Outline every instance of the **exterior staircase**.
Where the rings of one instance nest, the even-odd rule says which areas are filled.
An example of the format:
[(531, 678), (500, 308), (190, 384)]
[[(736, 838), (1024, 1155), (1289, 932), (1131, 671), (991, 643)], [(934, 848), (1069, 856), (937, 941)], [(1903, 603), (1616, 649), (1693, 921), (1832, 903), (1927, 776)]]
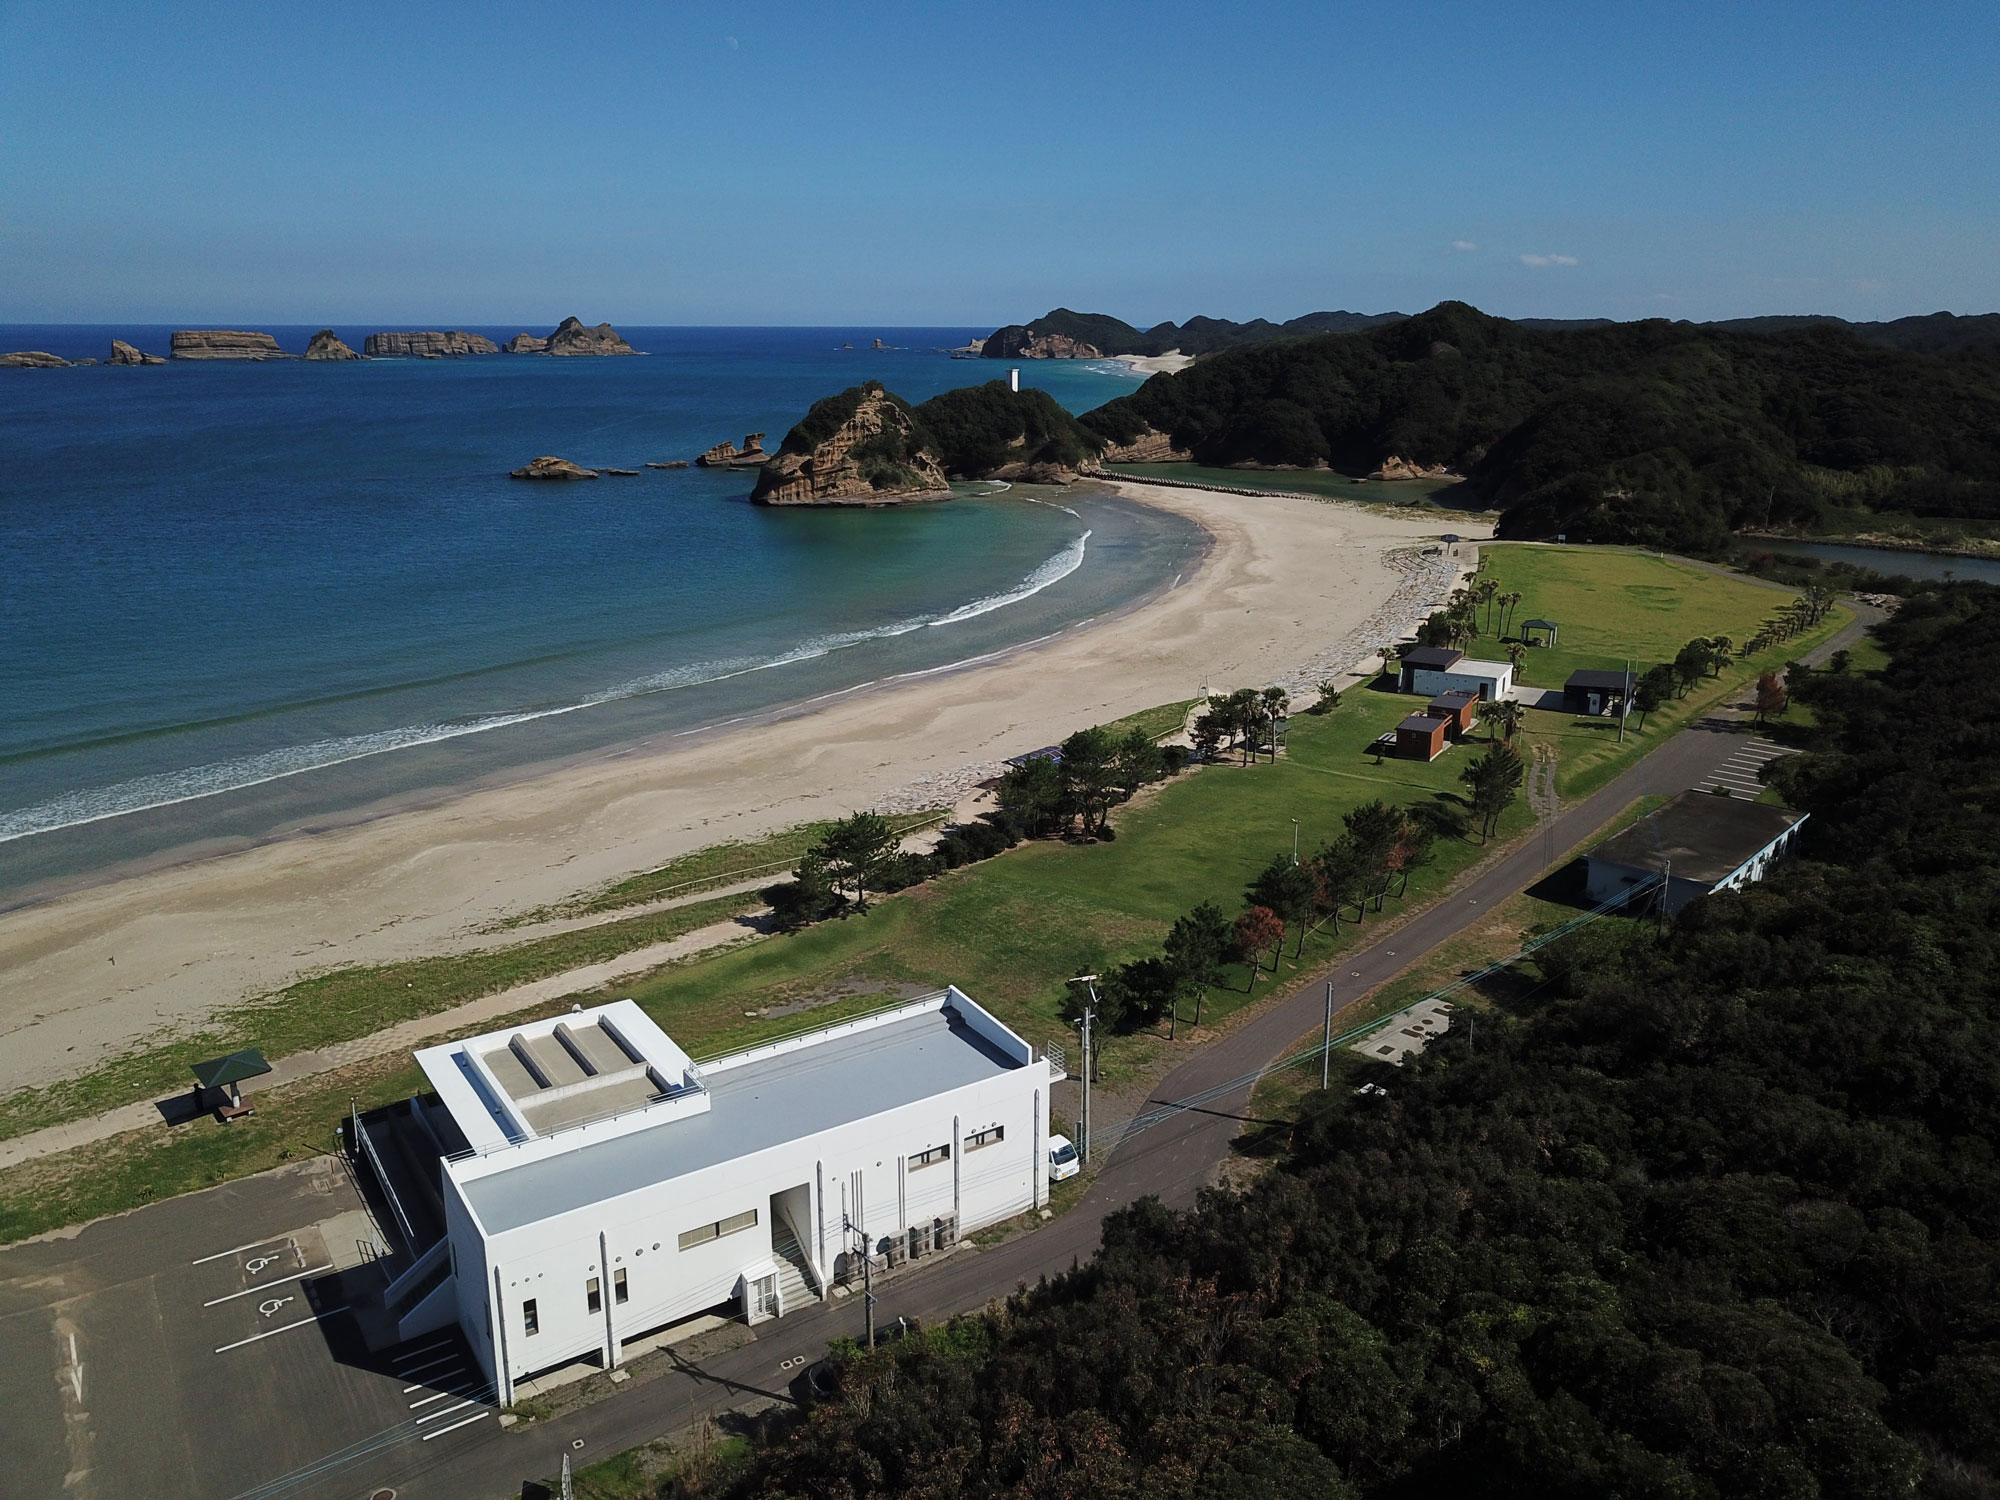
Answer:
[(821, 1295), (804, 1252), (788, 1225), (780, 1217), (773, 1224), (773, 1256), (778, 1269), (778, 1281), (781, 1315), (792, 1312), (820, 1299)]

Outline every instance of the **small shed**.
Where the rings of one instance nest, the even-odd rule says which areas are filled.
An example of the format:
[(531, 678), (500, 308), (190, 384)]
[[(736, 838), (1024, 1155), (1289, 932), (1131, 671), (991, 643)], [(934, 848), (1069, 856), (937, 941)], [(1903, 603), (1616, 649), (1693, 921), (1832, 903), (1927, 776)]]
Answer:
[(1429, 716), (1446, 720), (1450, 733), (1457, 735), (1470, 733), (1475, 725), (1478, 705), (1482, 700), (1476, 689), (1448, 689), (1433, 698), (1425, 710)]
[(1406, 652), (1400, 660), (1399, 691), (1407, 693), (1421, 691), (1417, 683), (1419, 675), (1446, 671), (1464, 658), (1464, 652), (1453, 648), (1420, 646)]
[[(1556, 622), (1542, 618), (1532, 618), (1523, 622), (1520, 627), (1520, 638), (1523, 643), (1531, 646), (1541, 644), (1553, 647), (1557, 644), (1559, 628)], [(1538, 632), (1546, 635), (1546, 641), (1537, 641), (1535, 637)]]
[(1696, 896), (1761, 879), (1771, 861), (1789, 848), (1806, 814), (1737, 798), (1688, 791), (1605, 842), (1586, 855), (1586, 898), (1594, 904), (1605, 901), (1655, 875), (1668, 875), (1667, 910), (1674, 913)]
[(1446, 749), (1448, 722), (1427, 713), (1411, 714), (1398, 724), (1396, 731), (1396, 750), (1399, 757), (1432, 761)]
[(1629, 670), (1580, 669), (1569, 676), (1563, 690), (1563, 710), (1569, 713), (1592, 716), (1614, 713), (1629, 695), (1636, 676)]

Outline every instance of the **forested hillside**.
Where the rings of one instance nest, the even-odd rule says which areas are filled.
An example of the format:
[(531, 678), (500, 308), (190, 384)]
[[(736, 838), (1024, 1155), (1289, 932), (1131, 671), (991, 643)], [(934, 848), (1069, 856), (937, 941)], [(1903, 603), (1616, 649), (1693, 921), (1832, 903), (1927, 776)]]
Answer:
[(1090, 345), (1104, 355), (1158, 355), (1177, 350), (1191, 356), (1271, 338), (1351, 331), (1402, 320), (1403, 313), (1364, 314), (1345, 311), (1314, 312), (1279, 324), (1261, 318), (1245, 323), (1199, 316), (1180, 324), (1165, 322), (1143, 331), (1115, 317), (1058, 308), (1026, 325), (1006, 325), (987, 338), (982, 354), (989, 358), (1014, 358), (1035, 339), (1053, 333)]
[(1987, 520), (2000, 518), (2000, 355), (1990, 347), (1928, 355), (1874, 346), (1841, 329), (1815, 325), (1775, 336), (1656, 321), (1561, 330), (1532, 329), (1449, 302), (1411, 319), (1349, 334), (1262, 343), (1223, 352), (1084, 415), (1084, 424), (1121, 443), (1151, 426), (1207, 464), (1325, 465), (1359, 475), (1391, 456), (1466, 473), (1475, 495), (1504, 512), (1501, 535), (1531, 537), (1565, 531), (1573, 540), (1622, 541), (1697, 550), (1719, 546), (1733, 529), (1813, 523), (1838, 506)]
[(790, 1435), (753, 1455), (734, 1492), (744, 1496), (1415, 1497), (1967, 1497), (2000, 1494), (2000, 1169), (2000, 995), (2000, 705), (1962, 690), (1959, 663), (2000, 651), (2000, 593), (1963, 585), (1915, 600), (1882, 632), (1894, 661), (1879, 677), (1816, 675), (1796, 687), (1822, 725), (1814, 753), (1784, 762), (1792, 793), (1813, 815), (1809, 852), (1746, 893), (1695, 902), (1663, 937), (1645, 925), (1600, 923), (1548, 951), (1544, 981), (1467, 1035), (1458, 1027), (1372, 1097), (1342, 1087), (1308, 1101), (1287, 1160), (1245, 1194), (1213, 1193), (1187, 1215), (1143, 1203), (1111, 1218), (1097, 1259), (996, 1309), (836, 1363), (834, 1392)]

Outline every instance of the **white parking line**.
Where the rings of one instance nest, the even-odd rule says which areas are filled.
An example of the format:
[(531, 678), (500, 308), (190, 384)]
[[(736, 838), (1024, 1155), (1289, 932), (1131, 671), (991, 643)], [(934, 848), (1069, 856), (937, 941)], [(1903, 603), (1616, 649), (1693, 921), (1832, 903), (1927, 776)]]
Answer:
[(349, 1311), (345, 1305), (293, 1323), (281, 1326), (217, 1348), (214, 1352), (218, 1355), (297, 1328), (307, 1326)]
[(199, 1258), (189, 1264), (198, 1265), (239, 1253), (244, 1250), (280, 1243), (289, 1243), (290, 1237), (285, 1235), (276, 1235), (237, 1246), (221, 1252)]
[(392, 1364), (400, 1364), (429, 1357), (450, 1346), (454, 1340), (448, 1335), (421, 1347), (403, 1351), (392, 1358)]
[(409, 1409), (414, 1410), (438, 1401), (447, 1399), (458, 1392), (445, 1390), (409, 1403)]
[(422, 1435), (422, 1440), (426, 1442), (478, 1421), (484, 1420), (491, 1413), (482, 1411), (458, 1422)]
[(278, 1285), (303, 1279), (310, 1276), (332, 1271), (333, 1267), (329, 1265), (303, 1271), (293, 1275), (274, 1279), (203, 1303), (203, 1307), (210, 1307)]
[[(425, 1371), (435, 1370), (447, 1364), (456, 1365), (457, 1355), (448, 1355), (425, 1365), (417, 1366), (397, 1372), (414, 1376), (422, 1375)], [(415, 1389), (422, 1385), (434, 1383), (429, 1381), (419, 1381), (417, 1385), (413, 1385), (407, 1389)]]
[(476, 1402), (470, 1399), (464, 1399), (454, 1406), (443, 1408), (436, 1412), (429, 1413), (416, 1419), (416, 1425), (420, 1426), (424, 1424), (472, 1407)]

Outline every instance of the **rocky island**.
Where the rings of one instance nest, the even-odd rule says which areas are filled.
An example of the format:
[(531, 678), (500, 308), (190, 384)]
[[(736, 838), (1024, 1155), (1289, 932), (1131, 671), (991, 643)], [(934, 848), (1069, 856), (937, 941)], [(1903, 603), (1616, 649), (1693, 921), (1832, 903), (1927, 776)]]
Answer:
[(714, 446), (697, 457), (694, 464), (703, 467), (753, 467), (767, 464), (772, 456), (763, 447), (764, 433), (754, 432), (746, 435), (743, 448), (739, 451), (733, 442), (727, 441)]
[(321, 362), (337, 362), (358, 360), (363, 357), (348, 346), (330, 329), (321, 329), (313, 335), (303, 357), (306, 361)]
[(24, 350), (0, 354), (0, 367), (19, 368), (67, 368), (72, 362), (46, 351)]
[(502, 352), (509, 354), (539, 354), (547, 351), (548, 340), (530, 334), (524, 331), (516, 335), (501, 346)]
[(235, 330), (177, 330), (171, 336), (171, 357), (175, 360), (230, 360), (263, 361), (293, 358), (281, 349), (273, 336), (266, 333)]
[(522, 468), (510, 471), (510, 477), (519, 480), (562, 481), (594, 479), (598, 477), (597, 471), (579, 466), (569, 461), (553, 456), (543, 456), (535, 459)]
[(369, 335), (364, 342), (363, 355), (370, 358), (411, 357), (455, 357), (497, 354), (501, 349), (492, 341), (482, 336), (454, 330), (450, 331), (383, 332)]
[[(638, 353), (608, 322), (587, 328), (576, 316), (566, 317), (546, 339), (524, 332), (518, 334), (499, 347), (501, 352), (512, 354), (536, 354), (562, 357), (633, 355)], [(488, 348), (475, 352), (493, 352), (490, 342), (480, 339)]]
[(111, 343), (110, 353), (105, 362), (108, 365), (126, 366), (163, 365), (168, 362), (164, 357), (143, 352), (125, 341), (114, 339)]
[(908, 404), (887, 392), (879, 381), (871, 381), (815, 403), (802, 421), (792, 428), (771, 461), (762, 467), (751, 502), (773, 506), (835, 505), (878, 506), (951, 497), (941, 460)]

